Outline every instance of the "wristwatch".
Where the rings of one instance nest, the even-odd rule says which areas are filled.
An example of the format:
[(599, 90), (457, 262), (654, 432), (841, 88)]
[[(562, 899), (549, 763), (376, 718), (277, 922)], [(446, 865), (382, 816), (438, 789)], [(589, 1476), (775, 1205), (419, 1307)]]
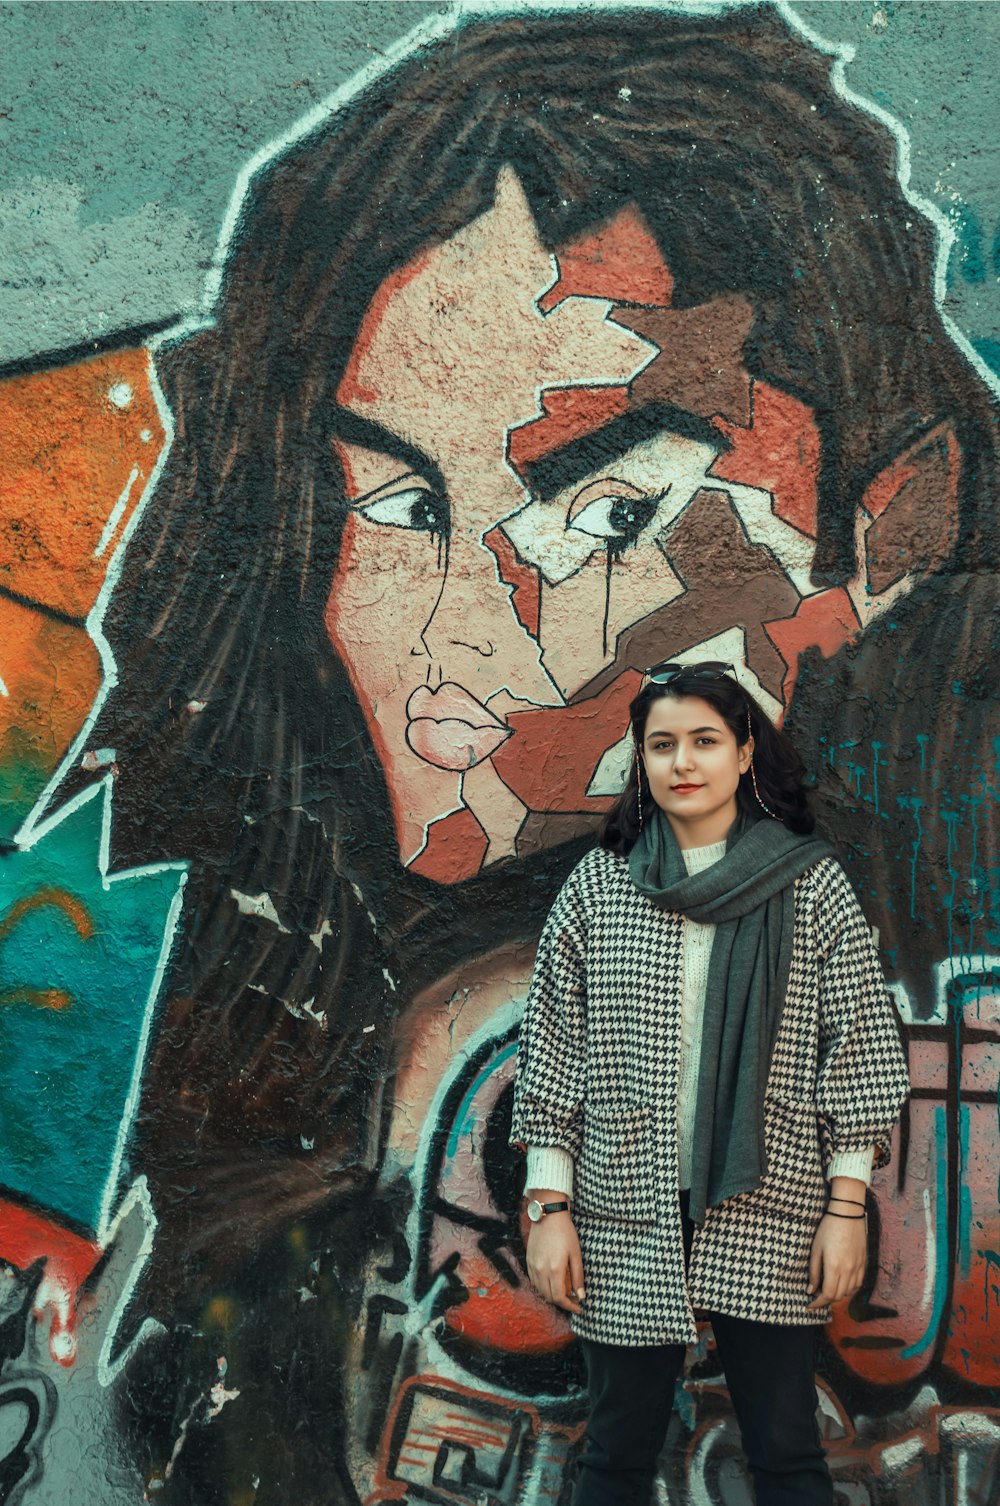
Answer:
[(546, 1215), (561, 1211), (568, 1211), (570, 1206), (569, 1201), (561, 1201), (542, 1204), (536, 1198), (528, 1202), (526, 1209), (529, 1220), (535, 1223), (539, 1222)]

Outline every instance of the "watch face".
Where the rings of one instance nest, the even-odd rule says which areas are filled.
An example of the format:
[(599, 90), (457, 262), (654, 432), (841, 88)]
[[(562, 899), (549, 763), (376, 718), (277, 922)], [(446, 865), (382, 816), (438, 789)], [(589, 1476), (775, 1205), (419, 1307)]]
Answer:
[(528, 1203), (526, 1211), (528, 1217), (532, 1222), (536, 1222), (540, 1221), (543, 1215), (542, 1206), (538, 1200), (533, 1200)]

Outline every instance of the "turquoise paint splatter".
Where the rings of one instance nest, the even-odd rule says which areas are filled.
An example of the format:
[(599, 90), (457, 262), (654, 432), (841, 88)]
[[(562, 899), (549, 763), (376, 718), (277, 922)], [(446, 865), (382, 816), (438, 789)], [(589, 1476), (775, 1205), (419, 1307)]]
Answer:
[(880, 766), (885, 768), (886, 760), (880, 760), (879, 754), (883, 751), (885, 745), (873, 740), (872, 745), (873, 762), (872, 767), (872, 783), (874, 807), (876, 815), (880, 813), (878, 771)]
[(922, 799), (916, 795), (908, 796), (901, 795), (897, 798), (899, 805), (905, 810), (912, 810), (916, 826), (916, 835), (912, 845), (910, 899), (910, 918), (916, 918), (916, 908), (915, 903), (917, 866), (923, 834), (920, 813), (923, 803)]
[(916, 739), (919, 748), (920, 762), (920, 769), (922, 773), (926, 770), (925, 758), (927, 745), (930, 740), (929, 735), (925, 734), (917, 734)]
[(962, 819), (960, 812), (942, 810), (940, 814), (947, 831), (947, 841), (946, 862), (950, 883), (949, 892), (941, 899), (948, 916), (948, 956), (953, 956), (956, 949), (954, 943), (954, 911), (958, 874), (953, 860), (956, 843), (956, 827)]

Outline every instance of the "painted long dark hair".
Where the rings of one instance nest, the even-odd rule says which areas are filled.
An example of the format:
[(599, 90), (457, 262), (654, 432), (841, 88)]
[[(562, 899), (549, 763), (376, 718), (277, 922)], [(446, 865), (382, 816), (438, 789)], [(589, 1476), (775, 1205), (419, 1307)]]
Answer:
[[(678, 675), (668, 686), (650, 682), (645, 684), (629, 705), (629, 723), (634, 746), (641, 748), (650, 711), (658, 699), (697, 696), (713, 707), (734, 735), (738, 747), (743, 747), (751, 734), (754, 740), (753, 762), (759, 799), (749, 770), (740, 776), (736, 792), (737, 808), (752, 820), (778, 818), (794, 832), (811, 833), (816, 821), (810, 805), (805, 766), (787, 734), (776, 725), (746, 688), (726, 675), (711, 679), (692, 673)], [(653, 810), (653, 796), (640, 760), (632, 760), (623, 790), (605, 818), (600, 834), (601, 845), (617, 855), (626, 856), (639, 836), (639, 789), (646, 812)]]
[[(504, 939), (531, 936), (582, 841), (498, 864), (467, 884), (441, 888), (402, 870), (397, 860), (386, 786), (362, 713), (322, 626), (345, 518), (344, 481), (334, 454), (337, 391), (366, 307), (386, 276), (488, 209), (501, 166), (519, 174), (545, 244), (554, 249), (636, 202), (672, 270), (678, 307), (741, 291), (756, 311), (745, 359), (752, 374), (810, 405), (822, 435), (815, 581), (839, 584), (854, 574), (854, 511), (867, 483), (900, 451), (942, 419), (951, 423), (964, 456), (958, 537), (947, 575), (977, 582), (980, 622), (995, 622), (997, 444), (988, 394), (946, 332), (931, 293), (934, 235), (901, 196), (890, 134), (836, 96), (823, 58), (766, 7), (710, 17), (649, 12), (559, 13), (470, 22), (411, 56), (254, 174), (229, 250), (212, 326), (157, 352), (157, 367), (177, 425), (171, 454), (133, 542), (105, 625), (120, 671), (93, 736), (118, 751), (114, 860), (191, 859), (185, 927), (145, 1085), (137, 1158), (151, 1176), (162, 1223), (156, 1258), (177, 1265), (163, 1292), (197, 1291), (206, 1271), (231, 1269), (291, 1220), (365, 1185), (377, 1166), (395, 1013), (436, 974)], [(955, 664), (977, 653), (954, 618), (926, 623), (937, 659)], [(233, 894), (269, 894), (283, 926), (241, 914)], [(872, 670), (870, 691), (902, 673), (896, 651)]]

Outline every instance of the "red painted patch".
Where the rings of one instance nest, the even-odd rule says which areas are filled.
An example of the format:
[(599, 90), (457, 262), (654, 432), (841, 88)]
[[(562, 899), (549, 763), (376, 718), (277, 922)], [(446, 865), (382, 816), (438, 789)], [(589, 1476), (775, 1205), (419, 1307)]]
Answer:
[(76, 1352), (77, 1303), (81, 1289), (102, 1256), (101, 1247), (93, 1241), (74, 1233), (60, 1225), (15, 1203), (0, 1199), (0, 1259), (24, 1270), (38, 1260), (45, 1261), (45, 1270), (35, 1298), (34, 1316), (39, 1320), (48, 1312), (50, 1316), (49, 1347), (53, 1358), (65, 1367), (73, 1364)]
[(483, 541), (496, 556), (501, 581), (513, 588), (511, 600), (516, 616), (526, 630), (537, 640), (539, 629), (540, 599), (540, 579), (538, 570), (524, 562), (499, 524), (485, 534)]
[(568, 296), (583, 296), (648, 305), (668, 305), (672, 298), (673, 279), (658, 246), (641, 213), (635, 206), (629, 206), (621, 211), (600, 231), (588, 234), (560, 250), (557, 255), (559, 279), (539, 301), (539, 308), (546, 313)]
[(820, 456), (820, 438), (813, 411), (795, 398), (758, 380), (753, 382), (752, 419), (750, 428), (738, 428), (720, 419), (716, 424), (732, 443), (732, 449), (717, 459), (710, 472), (715, 477), (764, 489), (773, 495), (775, 514), (801, 532), (815, 539), (817, 528), (817, 491)]
[(516, 733), (493, 757), (494, 767), (510, 789), (531, 810), (561, 813), (600, 812), (610, 808), (613, 798), (589, 796), (585, 793), (603, 753), (628, 729), (628, 705), (640, 687), (642, 677), (634, 671), (623, 671), (601, 694), (567, 707), (544, 707), (508, 713), (507, 720)]
[(827, 659), (859, 633), (860, 624), (848, 593), (839, 587), (803, 599), (793, 617), (763, 624), (765, 631), (788, 666), (783, 685), (783, 697), (785, 709), (790, 705), (797, 677), (799, 655), (810, 647), (816, 646)]
[(544, 415), (510, 431), (508, 451), (510, 461), (520, 474), (524, 466), (586, 434), (596, 431), (614, 418), (626, 412), (628, 407), (628, 389), (624, 386), (611, 386), (603, 388), (582, 388), (552, 389), (543, 394), (541, 403)]
[(433, 823), (429, 828), (426, 845), (409, 867), (421, 876), (440, 883), (453, 883), (457, 874), (470, 874), (478, 872), (485, 858), (489, 840), (470, 809), (464, 808)]
[[(560, 1310), (542, 1301), (527, 1284), (515, 1289), (502, 1280), (494, 1266), (476, 1249), (467, 1247), (462, 1252), (455, 1273), (468, 1291), (468, 1300), (446, 1309), (445, 1320), (453, 1331), (474, 1342), (499, 1351), (512, 1351), (521, 1355), (560, 1352), (574, 1340), (568, 1321)], [(473, 1231), (456, 1231), (458, 1243), (472, 1245)]]

